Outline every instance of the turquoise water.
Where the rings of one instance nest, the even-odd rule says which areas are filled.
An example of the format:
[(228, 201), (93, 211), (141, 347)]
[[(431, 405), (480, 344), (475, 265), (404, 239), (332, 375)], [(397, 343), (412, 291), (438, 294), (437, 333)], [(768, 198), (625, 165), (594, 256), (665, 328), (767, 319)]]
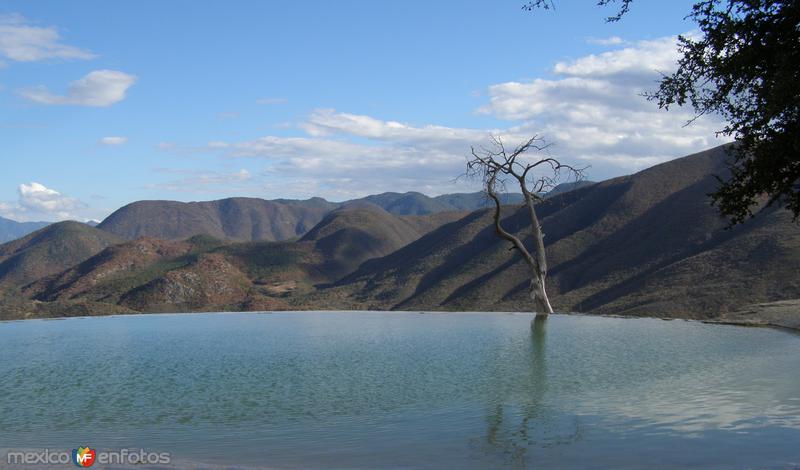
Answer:
[(653, 467), (791, 468), (800, 466), (800, 336), (780, 331), (662, 320), (556, 316), (536, 324), (529, 315), (489, 314), (337, 313), (312, 313), (160, 315), (14, 322), (0, 323), (0, 448), (71, 449), (83, 444), (102, 449), (133, 448), (167, 452), (184, 461), (292, 468), (627, 468)]

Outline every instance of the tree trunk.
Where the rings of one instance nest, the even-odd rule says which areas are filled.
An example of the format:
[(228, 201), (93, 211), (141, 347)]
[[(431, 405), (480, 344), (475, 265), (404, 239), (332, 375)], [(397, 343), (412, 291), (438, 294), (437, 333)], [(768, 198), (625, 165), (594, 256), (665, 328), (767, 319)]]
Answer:
[(554, 311), (553, 310), (546, 292), (545, 281), (547, 270), (547, 266), (544, 243), (544, 235), (535, 210), (533, 196), (527, 189), (524, 184), (524, 179), (519, 179), (520, 184), (528, 211), (531, 222), (531, 231), (533, 236), (535, 249), (533, 254), (535, 262), (531, 267), (532, 274), (530, 286), (530, 296), (533, 302), (537, 316), (545, 317)]
[[(583, 170), (566, 165), (551, 157), (544, 157), (532, 162), (524, 160), (521, 156), (530, 150), (543, 151), (549, 146), (540, 138), (535, 136), (517, 147), (513, 152), (507, 153), (501, 138), (492, 136), (493, 149), (481, 148), (479, 152), (473, 146), (471, 152), (473, 159), (467, 163), (467, 176), (482, 176), (487, 194), (495, 203), (494, 224), (497, 235), (511, 243), (511, 250), (517, 250), (529, 268), (531, 276), (529, 292), (537, 317), (544, 321), (553, 310), (546, 292), (545, 281), (548, 270), (545, 249), (544, 234), (534, 206), (535, 202), (542, 200), (541, 194), (547, 190), (552, 189), (558, 181), (561, 171), (566, 170), (576, 176), (576, 181), (580, 179)], [(526, 238), (521, 238), (504, 229), (501, 223), (501, 202), (495, 189), (505, 187), (505, 181), (515, 179), (521, 190), (531, 223), (531, 233), (533, 241), (533, 249), (529, 250), (522, 241)], [(545, 174), (536, 177), (537, 166), (545, 170)]]
[(546, 292), (545, 285), (545, 278), (534, 274), (530, 284), (529, 291), (530, 297), (533, 302), (536, 314), (545, 317), (553, 312), (553, 310)]

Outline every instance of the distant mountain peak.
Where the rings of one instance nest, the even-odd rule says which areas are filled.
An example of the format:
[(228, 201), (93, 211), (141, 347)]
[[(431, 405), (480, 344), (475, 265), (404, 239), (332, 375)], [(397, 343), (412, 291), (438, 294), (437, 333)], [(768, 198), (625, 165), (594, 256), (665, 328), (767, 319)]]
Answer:
[[(176, 240), (202, 234), (235, 241), (280, 241), (302, 236), (333, 210), (346, 207), (352, 208), (373, 206), (395, 215), (426, 215), (451, 211), (468, 211), (487, 206), (488, 202), (478, 193), (453, 194), (434, 197), (430, 197), (418, 192), (387, 192), (335, 204), (317, 196), (306, 200), (279, 199), (273, 200), (240, 197), (198, 202), (156, 201), (152, 200), (135, 202), (118, 209), (97, 226), (102, 229), (128, 239), (146, 236)], [(521, 196), (511, 194), (503, 196), (508, 204), (521, 202)]]
[(5, 218), (0, 217), (0, 243), (4, 243), (10, 241), (20, 238), (30, 233), (40, 229), (50, 224), (49, 222), (20, 222)]

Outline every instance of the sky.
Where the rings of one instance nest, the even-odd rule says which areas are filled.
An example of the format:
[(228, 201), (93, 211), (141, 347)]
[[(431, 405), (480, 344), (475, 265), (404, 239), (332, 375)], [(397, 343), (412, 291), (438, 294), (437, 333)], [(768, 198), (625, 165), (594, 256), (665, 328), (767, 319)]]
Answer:
[(659, 77), (675, 68), (677, 34), (692, 34), (696, 26), (684, 19), (693, 0), (637, 0), (621, 22), (605, 23), (615, 6), (599, 7), (591, 0), (554, 0), (555, 10), (523, 11), (521, 0), (354, 1), (115, 1), (3, 0), (0, 11), (0, 216), (17, 220), (100, 220), (124, 204), (143, 199), (208, 200), (236, 196), (303, 199), (319, 195), (334, 202), (387, 191), (418, 191), (429, 195), (480, 190), (478, 183), (461, 178), (471, 146), (487, 145), (494, 134), (512, 146), (536, 134), (551, 144), (547, 154), (577, 166), (588, 166), (586, 178), (597, 181), (630, 173), (724, 143), (714, 134), (722, 125), (712, 116), (684, 126), (692, 116), (690, 109), (661, 110), (640, 95), (656, 88)]

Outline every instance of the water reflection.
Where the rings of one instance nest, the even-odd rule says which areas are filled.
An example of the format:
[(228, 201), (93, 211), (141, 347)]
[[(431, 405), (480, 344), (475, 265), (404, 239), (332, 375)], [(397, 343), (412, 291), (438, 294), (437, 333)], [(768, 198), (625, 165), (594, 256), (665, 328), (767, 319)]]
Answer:
[[(530, 334), (527, 342), (520, 344), (509, 344), (509, 348), (518, 348), (525, 360), (520, 362), (527, 367), (519, 371), (519, 378), (522, 385), (522, 393), (515, 393), (514, 388), (498, 387), (494, 391), (503, 392), (491, 396), (488, 401), (486, 421), (486, 434), (482, 439), (474, 440), (473, 444), (481, 454), (479, 458), (492, 462), (502, 461), (505, 466), (512, 468), (528, 468), (536, 461), (536, 449), (572, 443), (580, 439), (581, 433), (577, 417), (565, 418), (547, 404), (548, 387), (547, 348), (546, 342), (548, 318), (537, 314), (530, 323)], [(509, 365), (497, 363), (493, 370), (506, 372)], [(513, 355), (505, 351), (498, 356), (504, 360)]]
[[(415, 467), (483, 468), (553, 466), (634, 467), (655, 457), (666, 466), (698, 465), (700, 459), (720, 465), (751, 467), (784, 467), (800, 460), (796, 444), (800, 439), (800, 340), (780, 332), (672, 322), (553, 316), (547, 319), (520, 315), (461, 315), (288, 313), (271, 315), (202, 315), (104, 318), (53, 322), (19, 322), (0, 325), (0, 444), (16, 447), (68, 447), (81, 440), (103, 448), (142, 447), (172, 452), (177, 456), (203, 461), (294, 468), (334, 466), (342, 468)], [(773, 464), (763, 459), (765, 445)]]

